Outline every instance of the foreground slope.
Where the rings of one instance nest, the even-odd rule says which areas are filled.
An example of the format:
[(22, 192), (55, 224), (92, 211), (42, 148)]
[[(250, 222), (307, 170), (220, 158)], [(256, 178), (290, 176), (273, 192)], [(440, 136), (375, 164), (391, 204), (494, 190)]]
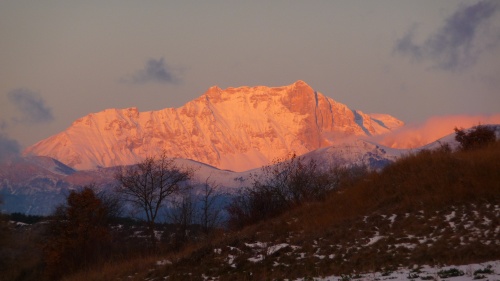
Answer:
[[(498, 280), (500, 254), (500, 174), (500, 141), (490, 146), (472, 151), (451, 152), (442, 148), (435, 151), (424, 150), (398, 160), (379, 173), (373, 173), (334, 192), (324, 201), (304, 204), (278, 217), (266, 220), (237, 231), (218, 235), (205, 243), (200, 241), (180, 252), (160, 257), (153, 256), (146, 263), (144, 257), (88, 271), (67, 280), (103, 280), (128, 278), (132, 280), (302, 280), (338, 280), (466, 280), (479, 279)], [(456, 273), (463, 276), (452, 277)]]
[(338, 140), (347, 136), (367, 136), (381, 134), (403, 125), (403, 123), (395, 118), (384, 114), (369, 115), (349, 108), (315, 91), (303, 81), (298, 81), (291, 85), (271, 88), (265, 86), (230, 88), (223, 90), (217, 87), (212, 87), (203, 95), (179, 108), (167, 108), (159, 111), (139, 112), (136, 108), (120, 109), (108, 109), (98, 113), (90, 114), (77, 120), (66, 130), (26, 149), (25, 154), (50, 156), (76, 169), (89, 169), (136, 163), (148, 156), (166, 150), (168, 155), (172, 157), (190, 159), (220, 168), (241, 171), (259, 167), (291, 153), (300, 155), (310, 151), (337, 143)]
[[(382, 172), (372, 174), (352, 186), (336, 191), (324, 202), (304, 205), (280, 217), (251, 226), (208, 246), (200, 248), (171, 266), (167, 266), (163, 274), (170, 276), (169, 280), (180, 280), (185, 272), (198, 272), (207, 276), (220, 276), (219, 280), (235, 280), (250, 276), (247, 280), (259, 280), (266, 279), (349, 274), (357, 272), (384, 271), (389, 273), (400, 266), (409, 267), (416, 265), (456, 265), (495, 260), (500, 260), (499, 238), (500, 232), (500, 174), (500, 141), (480, 150), (452, 153), (444, 150), (424, 151), (403, 158), (385, 168)], [(200, 264), (196, 269), (192, 267), (193, 263)]]

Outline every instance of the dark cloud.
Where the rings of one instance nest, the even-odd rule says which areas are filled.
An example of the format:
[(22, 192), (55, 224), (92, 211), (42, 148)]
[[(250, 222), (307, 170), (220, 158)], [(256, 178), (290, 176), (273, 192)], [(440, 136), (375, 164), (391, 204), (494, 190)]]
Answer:
[(146, 63), (144, 69), (137, 72), (124, 81), (128, 82), (140, 84), (151, 82), (166, 83), (170, 83), (175, 84), (180, 80), (174, 74), (172, 69), (165, 63), (164, 58), (157, 59), (149, 59)]
[(442, 27), (434, 34), (430, 36), (421, 44), (414, 43), (415, 39), (416, 27), (412, 27), (402, 38), (397, 41), (394, 50), (398, 53), (408, 56), (417, 61), (428, 60), (432, 61), (437, 68), (445, 70), (459, 70), (471, 66), (476, 62), (479, 55), (484, 51), (496, 46), (500, 43), (500, 30), (489, 31), (485, 34), (481, 33), (482, 27), (486, 26), (491, 18), (498, 13), (500, 5), (492, 1), (481, 1), (473, 5), (461, 7), (447, 19)]
[(13, 157), (15, 157), (20, 155), (21, 147), (19, 143), (15, 140), (10, 138), (6, 135), (0, 131), (0, 163)]
[(19, 118), (15, 118), (14, 121), (22, 123), (33, 123), (48, 122), (53, 120), (52, 110), (46, 106), (44, 101), (39, 94), (27, 89), (16, 89), (11, 91), (7, 95), (9, 100), (18, 110), (21, 117)]
[(422, 47), (417, 45), (413, 42), (417, 27), (415, 24), (402, 38), (398, 40), (395, 47), (395, 51), (396, 51), (402, 54), (411, 56), (413, 59), (420, 60), (422, 57)]

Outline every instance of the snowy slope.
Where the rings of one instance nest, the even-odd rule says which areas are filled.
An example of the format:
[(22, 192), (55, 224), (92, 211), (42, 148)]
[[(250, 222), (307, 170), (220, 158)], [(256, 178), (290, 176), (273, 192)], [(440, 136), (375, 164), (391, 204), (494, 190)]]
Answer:
[(363, 165), (373, 170), (378, 170), (393, 162), (403, 155), (404, 155), (410, 152), (404, 149), (397, 149), (391, 148), (365, 140), (359, 139), (346, 142), (318, 149), (303, 155), (304, 160), (313, 159), (324, 166), (351, 166), (356, 165), (361, 166)]
[(54, 206), (60, 203), (65, 199), (65, 195), (74, 187), (66, 181), (67, 177), (75, 173), (73, 169), (65, 165), (54, 159), (47, 157), (34, 156), (32, 157), (25, 157), (13, 158), (6, 162), (0, 164), (0, 196), (4, 200), (0, 211), (10, 212), (19, 212), (29, 214), (48, 214), (53, 210)]
[[(49, 215), (57, 205), (63, 203), (71, 190), (77, 190), (83, 186), (94, 185), (99, 190), (113, 190), (117, 183), (114, 177), (119, 167), (100, 168), (89, 170), (76, 171), (54, 159), (47, 157), (31, 156), (16, 158), (4, 163), (0, 163), (0, 196), (3, 200), (0, 211), (10, 213), (17, 212), (34, 215)], [(191, 160), (183, 159), (176, 159), (175, 164), (180, 167), (194, 170), (194, 175), (189, 184), (196, 188), (208, 181), (212, 186), (218, 186), (220, 192), (234, 193), (242, 187), (249, 185), (248, 179), (250, 174), (258, 171), (235, 172), (224, 170), (220, 170), (211, 166)]]
[(339, 139), (349, 136), (365, 136), (382, 134), (404, 124), (392, 116), (381, 114), (370, 115), (354, 110), (315, 91), (303, 81), (298, 81), (291, 85), (271, 88), (262, 86), (231, 88), (223, 90), (217, 87), (212, 87), (203, 95), (179, 108), (167, 108), (159, 111), (139, 112), (136, 108), (120, 109), (108, 109), (98, 113), (90, 114), (77, 120), (66, 130), (27, 148), (24, 155), (39, 155), (50, 156), (76, 169), (89, 169), (136, 163), (146, 157), (165, 149), (170, 157), (190, 159), (224, 169), (242, 171), (262, 166), (277, 158), (293, 153), (300, 155), (316, 149), (338, 143)]

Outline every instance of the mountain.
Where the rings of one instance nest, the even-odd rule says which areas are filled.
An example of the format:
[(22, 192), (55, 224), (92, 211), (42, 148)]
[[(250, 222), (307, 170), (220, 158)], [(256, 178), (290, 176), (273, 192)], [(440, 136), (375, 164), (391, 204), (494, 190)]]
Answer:
[(347, 136), (370, 136), (388, 132), (403, 125), (402, 121), (385, 114), (366, 114), (360, 111), (350, 109), (346, 106), (315, 91), (303, 81), (298, 81), (291, 85), (280, 87), (245, 87), (221, 89), (215, 86), (198, 98), (189, 102), (180, 108), (166, 108), (158, 111), (140, 112), (136, 108), (118, 109), (110, 109), (88, 115), (75, 121), (67, 130), (39, 142), (25, 150), (24, 155), (35, 155), (52, 157), (76, 169), (90, 169), (137, 163), (146, 157), (165, 150), (170, 157), (190, 159), (224, 169), (243, 171), (256, 168), (293, 153), (300, 155), (322, 147), (334, 145)]
[(40, 156), (34, 156), (32, 157), (17, 157), (0, 164), (0, 195), (3, 200), (2, 211), (10, 212), (19, 212), (29, 214), (49, 214), (57, 204), (63, 202), (65, 196), (72, 187), (65, 179), (77, 171), (52, 158)]
[[(64, 202), (65, 198), (69, 191), (90, 184), (94, 184), (101, 190), (111, 189), (115, 184), (114, 177), (117, 167), (111, 167), (77, 171), (52, 158), (41, 156), (32, 156), (13, 159), (5, 163), (0, 163), (0, 195), (4, 200), (3, 211), (8, 213), (19, 212), (27, 214), (46, 215), (50, 213), (57, 204)], [(405, 155), (425, 149), (436, 149), (446, 143), (455, 150), (459, 145), (454, 138), (455, 134), (451, 134), (422, 147), (414, 149), (394, 149), (367, 140), (359, 139), (352, 140), (314, 150), (300, 156), (306, 161), (314, 160), (325, 168), (335, 165), (349, 166), (356, 165), (364, 165), (373, 170), (379, 170)], [(219, 169), (206, 164), (187, 159), (175, 159), (177, 165), (195, 170), (194, 176), (190, 184), (195, 187), (199, 186), (208, 181), (217, 185), (227, 194), (233, 194), (243, 187), (251, 185), (250, 175), (261, 173), (261, 168), (240, 172)], [(486, 125), (494, 130), (498, 139), (500, 139), (500, 125)]]

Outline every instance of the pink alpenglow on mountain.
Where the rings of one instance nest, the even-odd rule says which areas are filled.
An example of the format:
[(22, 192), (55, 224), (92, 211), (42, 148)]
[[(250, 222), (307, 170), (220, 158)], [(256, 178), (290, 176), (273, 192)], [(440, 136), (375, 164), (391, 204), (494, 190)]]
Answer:
[(140, 112), (136, 108), (118, 109), (110, 109), (88, 115), (75, 121), (67, 130), (41, 141), (25, 150), (25, 155), (40, 155), (52, 157), (76, 169), (91, 169), (136, 163), (165, 149), (170, 157), (191, 159), (223, 169), (242, 171), (266, 165), (276, 158), (281, 158), (293, 153), (300, 155), (316, 149), (337, 143), (346, 136), (369, 136), (385, 133), (403, 125), (402, 121), (386, 114), (367, 114), (354, 110), (315, 91), (303, 81), (298, 81), (291, 85), (280, 87), (245, 87), (221, 89), (215, 86), (210, 88), (205, 94), (179, 108), (166, 108), (158, 111)]

